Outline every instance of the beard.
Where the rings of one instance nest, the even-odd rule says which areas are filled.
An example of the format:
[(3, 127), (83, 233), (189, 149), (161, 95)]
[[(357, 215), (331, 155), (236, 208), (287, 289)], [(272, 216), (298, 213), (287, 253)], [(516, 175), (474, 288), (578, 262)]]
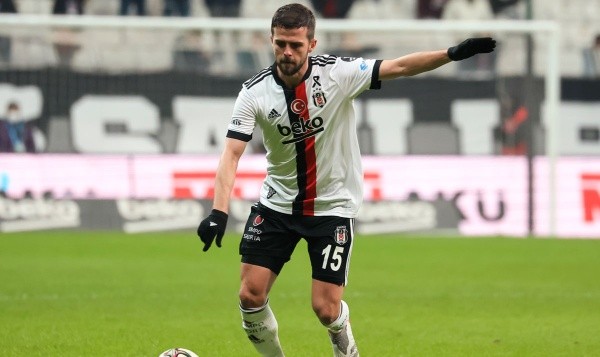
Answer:
[(302, 67), (306, 61), (306, 59), (304, 59), (304, 60), (296, 65), (292, 61), (280, 60), (277, 62), (277, 66), (281, 72), (283, 74), (287, 76), (292, 76), (296, 74)]

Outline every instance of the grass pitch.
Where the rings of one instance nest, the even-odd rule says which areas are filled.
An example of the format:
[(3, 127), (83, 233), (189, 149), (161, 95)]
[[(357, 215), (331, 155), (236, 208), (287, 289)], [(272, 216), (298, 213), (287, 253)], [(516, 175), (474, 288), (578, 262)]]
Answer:
[[(490, 238), (482, 239), (367, 236), (357, 237), (352, 258), (350, 281), (345, 297), (350, 306), (353, 328), (362, 356), (600, 356), (600, 241), (515, 239)], [(4, 356), (155, 356), (170, 347), (187, 347), (202, 356), (255, 356), (254, 351), (242, 330), (237, 304), (239, 273), (238, 236), (225, 236), (223, 248), (202, 252), (202, 245), (193, 233), (144, 234), (51, 232), (0, 235), (0, 350)], [(310, 307), (310, 269), (304, 243), (300, 243), (292, 260), (284, 269), (271, 294), (271, 304), (280, 324), (280, 337), (287, 356), (331, 356), (327, 333), (314, 316)]]

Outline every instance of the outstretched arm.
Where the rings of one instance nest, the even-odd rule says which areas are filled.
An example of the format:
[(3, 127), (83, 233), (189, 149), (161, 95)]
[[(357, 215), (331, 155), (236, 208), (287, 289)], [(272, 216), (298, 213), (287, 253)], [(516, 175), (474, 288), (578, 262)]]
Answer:
[(447, 50), (437, 50), (439, 51), (417, 52), (413, 53), (391, 60), (383, 60), (380, 67), (379, 78), (382, 80), (387, 80), (401, 77), (412, 76), (435, 69), (451, 61), (447, 54)]
[(412, 53), (392, 60), (385, 60), (381, 63), (379, 75), (379, 79), (385, 80), (408, 76), (413, 76), (425, 72), (433, 70), (452, 61), (457, 61), (465, 59), (479, 53), (488, 53), (493, 51), (496, 45), (496, 41), (491, 38), (488, 37), (484, 38), (471, 38), (466, 40), (461, 43), (446, 50), (442, 50)]

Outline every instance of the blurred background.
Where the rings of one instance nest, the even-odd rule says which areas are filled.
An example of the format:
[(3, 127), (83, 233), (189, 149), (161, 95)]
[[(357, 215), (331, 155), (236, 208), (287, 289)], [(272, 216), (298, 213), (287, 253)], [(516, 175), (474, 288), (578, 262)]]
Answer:
[[(444, 49), (472, 36), (494, 36), (498, 41), (497, 51), (413, 77), (384, 83), (382, 90), (363, 93), (356, 101), (365, 174), (365, 204), (356, 224), (359, 233), (425, 233), (522, 237), (544, 236), (600, 238), (600, 0), (301, 0), (317, 14), (317, 54), (386, 59), (417, 51)], [(211, 204), (213, 179), (234, 102), (243, 82), (273, 61), (269, 39), (271, 15), (283, 2), (270, 0), (0, 0), (0, 232), (63, 229), (138, 232), (194, 229)], [(266, 167), (260, 133), (256, 133), (240, 165), (231, 210), (230, 230), (239, 230), (246, 218), (249, 205), (256, 200)], [(530, 31), (499, 31), (493, 24), (519, 24), (527, 22), (540, 25)], [(559, 102), (552, 106), (546, 98), (552, 75), (558, 76)], [(453, 28), (451, 24), (477, 20), (480, 25), (471, 29)], [(558, 40), (558, 58), (549, 58), (549, 45)]]

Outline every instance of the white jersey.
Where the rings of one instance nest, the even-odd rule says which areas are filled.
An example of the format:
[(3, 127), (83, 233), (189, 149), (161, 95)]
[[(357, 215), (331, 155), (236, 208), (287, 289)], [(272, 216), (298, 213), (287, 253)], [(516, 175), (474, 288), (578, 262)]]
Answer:
[(263, 70), (244, 83), (236, 101), (226, 137), (249, 141), (257, 124), (262, 130), (268, 165), (266, 177), (260, 193), (260, 203), (278, 212), (295, 215), (356, 217), (363, 198), (362, 180), (363, 173), (356, 129), (355, 109), (353, 103), (354, 98), (367, 89), (375, 89), (380, 87), (378, 76), (381, 61), (323, 55), (308, 57), (309, 67), (301, 83), (295, 89), (286, 88), (277, 74), (275, 65)]

